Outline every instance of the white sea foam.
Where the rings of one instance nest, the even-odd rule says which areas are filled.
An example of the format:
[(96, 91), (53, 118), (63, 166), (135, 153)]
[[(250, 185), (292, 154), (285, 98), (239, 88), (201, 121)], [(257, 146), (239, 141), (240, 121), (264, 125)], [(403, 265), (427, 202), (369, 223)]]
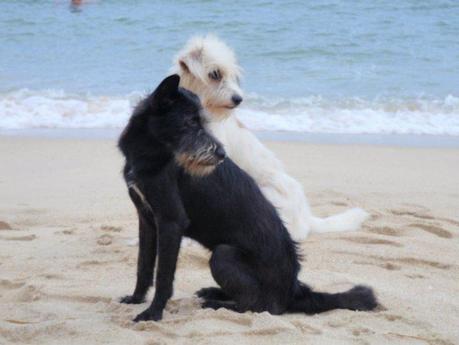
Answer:
[(442, 99), (414, 99), (410, 100), (382, 99), (368, 101), (356, 98), (332, 101), (319, 97), (312, 97), (292, 99), (268, 99), (252, 95), (245, 107), (240, 109), (239, 114), (240, 119), (250, 128), (256, 130), (275, 130), (316, 133), (383, 134), (412, 134), (459, 135), (459, 98), (450, 95)]
[[(338, 100), (332, 100), (320, 97), (312, 97), (285, 99), (267, 98), (249, 94), (244, 105), (238, 111), (239, 118), (250, 128), (254, 130), (287, 131), (317, 133), (364, 133), (379, 134), (383, 133), (406, 134), (430, 134), (459, 136), (459, 97), (448, 96), (443, 99), (431, 99), (423, 98), (407, 100), (395, 99), (379, 99), (370, 101), (355, 98)], [(67, 94), (62, 91), (49, 90), (42, 91), (22, 90), (0, 94), (0, 128), (7, 129), (42, 128), (119, 128), (125, 125), (134, 105), (140, 98), (142, 94), (138, 92), (116, 97)]]
[(136, 101), (140, 98), (140, 94), (133, 93), (123, 97), (87, 96), (67, 94), (63, 91), (47, 90), (38, 92), (23, 89), (21, 90), (0, 95), (0, 128), (9, 129), (40, 128), (116, 128), (124, 126)]

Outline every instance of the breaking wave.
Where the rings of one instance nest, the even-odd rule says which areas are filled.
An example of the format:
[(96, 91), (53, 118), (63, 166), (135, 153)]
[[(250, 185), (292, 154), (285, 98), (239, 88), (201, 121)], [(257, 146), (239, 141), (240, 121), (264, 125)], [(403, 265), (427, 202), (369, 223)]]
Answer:
[[(424, 97), (413, 99), (397, 99), (383, 98), (367, 100), (357, 98), (337, 99), (330, 99), (318, 96), (298, 98), (269, 98), (250, 93), (237, 113), (244, 125), (255, 130), (304, 132), (313, 133), (426, 134), (459, 136), (459, 97), (449, 95), (441, 99), (435, 99)], [(122, 96), (102, 96), (71, 94), (57, 90), (32, 91), (27, 89), (0, 94), (0, 129), (52, 128), (119, 128), (124, 126), (134, 106), (142, 96), (142, 92), (135, 92)]]

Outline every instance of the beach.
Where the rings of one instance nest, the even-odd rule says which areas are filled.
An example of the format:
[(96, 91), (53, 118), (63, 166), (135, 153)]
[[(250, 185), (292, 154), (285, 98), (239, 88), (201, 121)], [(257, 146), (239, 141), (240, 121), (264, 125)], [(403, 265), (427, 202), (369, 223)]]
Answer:
[[(21, 344), (57, 345), (108, 344), (132, 345), (207, 344), (270, 345), (281, 344), (410, 344), (459, 345), (459, 94), (457, 72), (459, 68), (459, 2), (426, 0), (409, 2), (279, 1), (222, 2), (202, 1), (0, 1), (0, 305), (0, 345)], [(359, 206), (371, 215), (358, 232), (313, 234), (297, 246), (303, 258), (300, 279), (318, 291), (339, 292), (361, 283), (373, 287), (380, 304), (374, 312), (331, 311), (320, 315), (251, 313), (238, 314), (227, 310), (204, 310), (194, 293), (202, 287), (215, 286), (208, 265), (210, 253), (192, 240), (183, 239), (172, 296), (160, 322), (131, 322), (152, 300), (154, 287), (143, 305), (119, 304), (120, 298), (133, 292), (137, 262), (137, 216), (122, 177), (123, 159), (115, 144), (139, 101), (152, 93), (163, 78), (176, 72), (194, 74), (197, 82), (188, 86), (200, 96), (203, 106), (232, 113), (282, 160), (289, 174), (301, 182), (314, 214), (323, 218)], [(218, 46), (197, 47), (181, 57), (177, 55), (193, 36), (216, 35), (233, 50), (238, 62), (232, 62), (232, 53)], [(244, 144), (239, 154), (260, 158), (252, 144)], [(235, 133), (227, 135), (234, 144), (243, 145)]]
[(353, 207), (362, 207), (372, 215), (359, 232), (345, 233), (313, 234), (299, 246), (304, 257), (300, 279), (318, 290), (337, 292), (359, 283), (373, 286), (381, 305), (376, 312), (333, 311), (318, 315), (293, 314), (274, 316), (267, 313), (236, 313), (221, 309), (217, 311), (201, 309), (194, 292), (202, 287), (215, 285), (208, 268), (209, 253), (198, 245), (187, 241), (183, 244), (176, 274), (174, 295), (168, 304), (162, 321), (133, 323), (132, 318), (147, 307), (153, 291), (142, 305), (125, 305), (118, 303), (119, 297), (131, 293), (135, 283), (137, 247), (131, 245), (137, 234), (136, 213), (129, 200), (121, 174), (122, 158), (113, 139), (0, 136), (0, 344), (330, 344), (431, 344), (447, 345), (459, 343), (459, 250), (459, 148), (400, 147), (387, 145), (340, 145), (293, 142), (267, 142), (268, 146), (283, 160), (288, 171), (302, 183), (315, 214), (325, 216)]

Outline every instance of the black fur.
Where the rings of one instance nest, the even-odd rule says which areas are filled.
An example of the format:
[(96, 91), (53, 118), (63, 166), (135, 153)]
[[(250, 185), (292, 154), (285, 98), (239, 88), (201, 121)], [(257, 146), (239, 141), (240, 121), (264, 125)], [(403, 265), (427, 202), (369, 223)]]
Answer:
[[(163, 81), (156, 91), (139, 105), (119, 141), (119, 146), (126, 158), (124, 177), (129, 187), (129, 194), (138, 211), (140, 240), (136, 286), (133, 295), (124, 297), (121, 301), (125, 303), (141, 303), (152, 283), (154, 265), (157, 258), (156, 292), (151, 306), (136, 317), (134, 321), (147, 320), (160, 320), (167, 301), (172, 295), (175, 269), (182, 236), (193, 238), (211, 251), (210, 267), (212, 275), (221, 288), (208, 288), (199, 290), (197, 294), (205, 300), (202, 306), (217, 309), (223, 307), (239, 312), (252, 311), (258, 312), (267, 311), (273, 314), (291, 312), (318, 313), (337, 308), (356, 310), (370, 310), (376, 307), (376, 300), (370, 287), (357, 286), (346, 292), (334, 294), (315, 292), (297, 279), (300, 266), (295, 242), (290, 237), (275, 209), (265, 198), (252, 178), (228, 158), (218, 165), (223, 156), (220, 144), (203, 129), (199, 116), (200, 110), (199, 100), (191, 92), (178, 88), (179, 76), (171, 76)], [(203, 145), (216, 146), (212, 153), (215, 170), (204, 176), (195, 176), (176, 162), (177, 152), (186, 152), (187, 157), (196, 157), (193, 151), (200, 152)], [(188, 143), (194, 138), (195, 143), (192, 148)], [(207, 138), (198, 140), (201, 135)]]

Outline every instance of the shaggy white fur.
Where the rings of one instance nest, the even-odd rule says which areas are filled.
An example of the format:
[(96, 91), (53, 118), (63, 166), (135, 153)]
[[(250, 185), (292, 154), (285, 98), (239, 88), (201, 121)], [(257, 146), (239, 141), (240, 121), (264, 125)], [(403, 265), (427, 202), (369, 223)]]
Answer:
[(224, 43), (215, 36), (207, 35), (192, 38), (178, 54), (174, 63), (174, 72), (181, 76), (181, 86), (194, 92), (200, 97), (209, 119), (207, 127), (223, 144), (228, 156), (254, 179), (264, 194), (279, 211), (280, 215), (294, 240), (301, 240), (306, 238), (310, 231), (319, 232), (356, 231), (368, 217), (368, 213), (359, 208), (354, 208), (339, 214), (325, 218), (319, 218), (312, 215), (311, 210), (300, 183), (287, 174), (282, 164), (273, 153), (260, 142), (257, 137), (240, 123), (234, 114), (234, 109), (242, 99), (242, 92), (239, 86), (241, 71), (233, 51)]

